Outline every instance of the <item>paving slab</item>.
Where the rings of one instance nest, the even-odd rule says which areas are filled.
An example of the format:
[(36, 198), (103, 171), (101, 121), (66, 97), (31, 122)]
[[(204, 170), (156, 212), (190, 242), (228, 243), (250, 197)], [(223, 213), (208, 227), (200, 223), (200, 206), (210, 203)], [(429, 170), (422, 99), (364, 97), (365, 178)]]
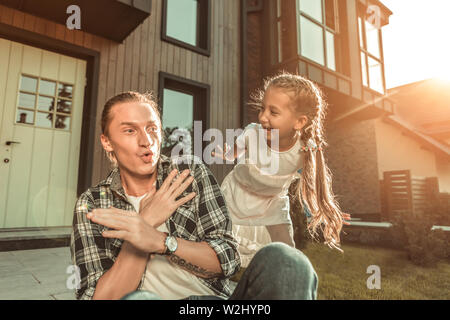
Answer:
[(66, 273), (68, 266), (72, 264), (70, 257), (70, 251), (69, 247), (58, 248), (23, 250), (4, 252), (0, 252), (0, 299), (9, 300), (75, 300), (75, 295), (73, 290), (67, 288), (67, 280), (70, 275)]

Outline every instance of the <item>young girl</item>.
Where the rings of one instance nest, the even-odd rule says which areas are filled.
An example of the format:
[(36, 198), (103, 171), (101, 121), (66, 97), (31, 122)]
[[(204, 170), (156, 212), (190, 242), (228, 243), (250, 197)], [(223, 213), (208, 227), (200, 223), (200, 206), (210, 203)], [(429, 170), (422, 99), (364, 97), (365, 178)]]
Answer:
[[(349, 215), (341, 211), (332, 191), (331, 173), (325, 162), (323, 148), (326, 144), (323, 135), (323, 126), (326, 106), (319, 89), (314, 83), (302, 76), (283, 73), (265, 80), (264, 89), (255, 95), (251, 104), (258, 108), (259, 112), (258, 116), (259, 124), (252, 123), (245, 128), (243, 134), (237, 138), (233, 153), (225, 144), (225, 154), (215, 154), (229, 161), (238, 158), (238, 163), (226, 177), (221, 186), (233, 223), (233, 232), (238, 242), (242, 266), (246, 267), (256, 252), (269, 242), (280, 241), (295, 247), (292, 223), (290, 218), (288, 188), (294, 179), (301, 178), (295, 195), (301, 206), (308, 215), (308, 231), (316, 239), (318, 227), (322, 232), (325, 244), (340, 250), (340, 232), (345, 219), (349, 219)], [(261, 154), (266, 154), (268, 158), (263, 164)], [(271, 164), (271, 170), (268, 174), (267, 164)], [(256, 157), (254, 149), (259, 151)], [(266, 151), (260, 152), (261, 148)]]

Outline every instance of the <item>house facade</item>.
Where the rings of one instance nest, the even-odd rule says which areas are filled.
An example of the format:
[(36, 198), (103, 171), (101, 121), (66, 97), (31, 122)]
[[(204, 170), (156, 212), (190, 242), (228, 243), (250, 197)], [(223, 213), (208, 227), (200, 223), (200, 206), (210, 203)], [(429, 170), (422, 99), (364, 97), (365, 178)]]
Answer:
[[(43, 0), (39, 2), (0, 0), (0, 60), (5, 63), (0, 64), (0, 230), (71, 226), (73, 206), (78, 195), (104, 178), (111, 168), (99, 141), (101, 112), (106, 99), (126, 90), (153, 91), (158, 96), (165, 132), (170, 135), (176, 127), (192, 132), (195, 121), (202, 121), (202, 134), (209, 128), (224, 129), (241, 128), (258, 118), (246, 105), (250, 93), (261, 86), (263, 78), (283, 70), (304, 75), (319, 84), (325, 93), (329, 107), (326, 121), (327, 161), (333, 173), (333, 188), (343, 210), (357, 216), (380, 216), (381, 209), (380, 174), (377, 144), (377, 122), (382, 117), (394, 114), (395, 105), (387, 96), (384, 73), (382, 29), (388, 22), (392, 12), (378, 1), (372, 0), (139, 0), (57, 1)], [(210, 165), (219, 183), (231, 169), (230, 165)], [(80, 17), (80, 29), (76, 29), (77, 13)]]
[[(347, 0), (340, 1), (330, 0), (309, 1), (305, 0), (277, 0), (272, 1), (247, 1), (246, 16), (244, 23), (246, 41), (243, 50), (247, 58), (243, 67), (245, 92), (249, 94), (263, 83), (260, 79), (283, 70), (304, 75), (319, 84), (325, 95), (328, 105), (325, 135), (329, 145), (326, 149), (327, 162), (333, 174), (333, 190), (343, 210), (350, 213), (355, 217), (379, 219), (381, 215), (381, 203), (382, 197), (379, 186), (379, 171), (376, 124), (380, 118), (394, 113), (394, 104), (387, 96), (385, 83), (382, 32), (383, 26), (387, 25), (392, 12), (379, 1)], [(245, 121), (255, 121), (256, 115), (247, 110)]]
[[(195, 120), (203, 121), (203, 132), (209, 128), (240, 128), (240, 65), (239, 20), (240, 4), (239, 0), (215, 1), (206, 0), (192, 1), (165, 0), (27, 1), (0, 0), (0, 195), (0, 229), (70, 226), (72, 222), (73, 208), (78, 195), (104, 178), (111, 168), (99, 141), (101, 111), (107, 99), (120, 92), (131, 90), (143, 92), (152, 91), (158, 95), (165, 127), (182, 126), (190, 128)], [(211, 169), (216, 176), (223, 176), (225, 168), (213, 165)], [(80, 19), (81, 29), (76, 29), (77, 13)]]

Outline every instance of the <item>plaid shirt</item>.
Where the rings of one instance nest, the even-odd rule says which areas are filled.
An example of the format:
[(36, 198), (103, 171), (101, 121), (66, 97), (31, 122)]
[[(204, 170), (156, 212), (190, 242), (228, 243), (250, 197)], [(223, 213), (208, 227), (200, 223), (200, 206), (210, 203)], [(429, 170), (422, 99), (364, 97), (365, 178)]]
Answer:
[[(233, 237), (231, 220), (222, 194), (215, 178), (207, 167), (196, 158), (191, 156), (185, 156), (171, 159), (161, 154), (157, 169), (157, 189), (161, 186), (168, 174), (175, 168), (180, 172), (189, 168), (195, 179), (181, 197), (193, 191), (197, 193), (194, 199), (179, 207), (165, 223), (171, 235), (195, 242), (206, 241), (216, 253), (223, 271), (223, 277), (209, 279), (199, 278), (218, 295), (226, 298), (232, 294), (228, 278), (235, 274), (240, 268), (240, 258), (237, 248), (237, 243)], [(120, 251), (123, 240), (102, 237), (102, 232), (110, 228), (91, 222), (85, 215), (94, 208), (106, 208), (113, 207), (130, 211), (136, 211), (128, 201), (121, 183), (119, 168), (115, 168), (107, 178), (96, 186), (90, 188), (80, 196), (75, 206), (70, 246), (72, 262), (80, 268), (80, 287), (76, 292), (76, 299), (92, 299), (98, 279), (113, 265)], [(142, 289), (145, 271), (137, 289)]]

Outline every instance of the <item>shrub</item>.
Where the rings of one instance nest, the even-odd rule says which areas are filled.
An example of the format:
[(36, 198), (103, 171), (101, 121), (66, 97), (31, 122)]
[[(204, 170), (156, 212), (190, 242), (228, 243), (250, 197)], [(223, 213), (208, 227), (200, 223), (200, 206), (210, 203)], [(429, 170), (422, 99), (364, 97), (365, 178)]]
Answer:
[(422, 266), (434, 266), (438, 260), (449, 258), (449, 253), (447, 234), (442, 230), (432, 230), (432, 226), (436, 224), (436, 215), (427, 210), (425, 214), (418, 216), (411, 216), (406, 213), (394, 217), (390, 222), (394, 225), (391, 229), (391, 237), (395, 246), (406, 250), (409, 258), (413, 263)]

